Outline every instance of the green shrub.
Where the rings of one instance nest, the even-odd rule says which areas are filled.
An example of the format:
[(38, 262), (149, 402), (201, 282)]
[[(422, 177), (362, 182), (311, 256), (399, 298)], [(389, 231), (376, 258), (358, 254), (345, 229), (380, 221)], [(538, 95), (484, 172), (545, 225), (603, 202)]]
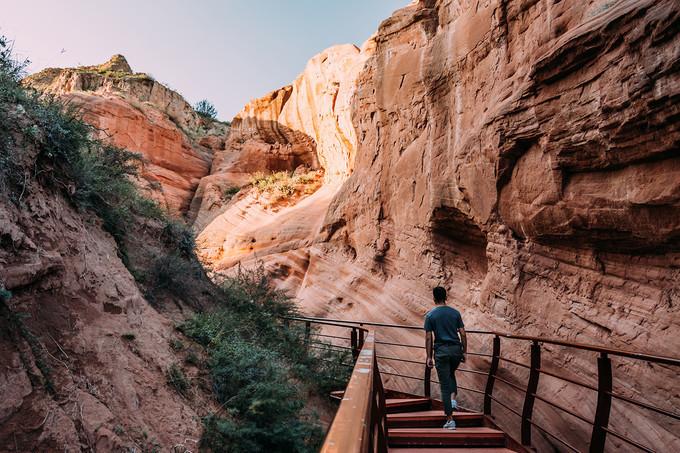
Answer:
[(183, 371), (179, 365), (175, 363), (170, 366), (167, 371), (166, 375), (168, 384), (175, 388), (177, 392), (181, 394), (182, 396), (187, 397), (191, 385), (189, 381), (186, 377)]
[(200, 366), (201, 362), (201, 360), (198, 354), (193, 350), (189, 350), (185, 358), (185, 363), (195, 366)]
[(15, 59), (12, 53), (13, 49), (10, 41), (5, 36), (0, 36), (0, 78), (9, 80), (13, 82), (18, 83), (24, 74), (24, 71), (29, 62), (28, 60), (20, 61)]
[(147, 288), (145, 295), (149, 301), (156, 301), (158, 296), (162, 294), (173, 295), (185, 302), (191, 303), (194, 297), (198, 295), (201, 283), (206, 283), (204, 273), (198, 262), (193, 258), (185, 258), (175, 251), (174, 253), (162, 254), (156, 257), (149, 266), (148, 271), (143, 280)]
[(232, 186), (229, 187), (225, 188), (223, 191), (223, 198), (226, 202), (227, 201), (231, 199), (240, 191), (240, 187)]
[(218, 113), (214, 105), (207, 100), (203, 99), (197, 103), (194, 108), (197, 114), (204, 118), (209, 119), (216, 119)]
[(195, 240), (193, 232), (183, 222), (168, 219), (163, 229), (161, 238), (167, 246), (179, 252), (184, 258), (190, 258), (194, 256)]
[(319, 181), (317, 171), (311, 171), (300, 174), (294, 174), (293, 172), (281, 171), (268, 174), (260, 172), (251, 175), (250, 180), (250, 184), (261, 194), (266, 193), (272, 195), (277, 199), (285, 199), (290, 198), (299, 193), (303, 193), (307, 194), (313, 192), (318, 187), (312, 187), (310, 192), (306, 186), (314, 185)]
[(250, 182), (257, 190), (260, 194), (266, 192), (271, 193), (275, 192), (281, 184), (286, 184), (292, 179), (292, 172), (279, 171), (268, 174), (258, 172), (251, 176)]
[(169, 343), (171, 348), (175, 351), (180, 351), (184, 349), (184, 343), (180, 340), (176, 338), (173, 338)]
[(272, 289), (263, 268), (248, 272), (240, 271), (236, 276), (225, 281), (219, 294), (220, 309), (196, 315), (179, 327), (184, 333), (206, 347), (209, 354), (208, 364), (216, 397), (228, 411), (229, 417), (210, 416), (205, 418), (202, 446), (217, 451), (291, 451), (316, 451), (322, 439), (322, 429), (306, 416), (302, 403), (308, 390), (319, 394), (345, 387), (350, 369), (336, 364), (349, 361), (348, 355), (327, 348), (318, 355), (304, 343), (304, 327), (295, 323), (286, 328), (278, 316), (296, 314), (293, 302), (283, 294)]
[(290, 197), (296, 193), (296, 188), (291, 184), (287, 183), (283, 183), (278, 185), (277, 190), (280, 195), (287, 198)]

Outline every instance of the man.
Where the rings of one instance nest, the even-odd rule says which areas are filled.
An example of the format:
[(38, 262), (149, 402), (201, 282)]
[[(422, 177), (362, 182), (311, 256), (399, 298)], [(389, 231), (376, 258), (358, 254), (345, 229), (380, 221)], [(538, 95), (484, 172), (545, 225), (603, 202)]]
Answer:
[(438, 286), (433, 289), (433, 297), (436, 306), (426, 314), (424, 326), (426, 339), (427, 363), (428, 368), (436, 367), (441, 389), (441, 395), (447, 420), (443, 428), (455, 430), (456, 426), (452, 414), (454, 409), (457, 409), (457, 387), (455, 372), (461, 362), (465, 362), (467, 346), (465, 330), (460, 311), (446, 305), (447, 294), (443, 287)]

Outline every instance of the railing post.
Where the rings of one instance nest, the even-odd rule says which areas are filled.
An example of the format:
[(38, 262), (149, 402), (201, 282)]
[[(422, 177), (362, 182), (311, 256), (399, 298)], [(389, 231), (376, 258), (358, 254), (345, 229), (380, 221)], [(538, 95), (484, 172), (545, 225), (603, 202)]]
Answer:
[(356, 360), (359, 354), (357, 330), (356, 328), (352, 328), (351, 333), (351, 340), (350, 338), (351, 345), (351, 349), (352, 355), (354, 360)]
[(492, 398), (496, 374), (498, 369), (500, 357), (500, 337), (496, 334), (493, 339), (492, 353), (492, 357), (489, 372), (487, 379), (484, 398), (484, 415), (490, 415), (491, 413)]
[(310, 340), (311, 330), (311, 325), (310, 321), (306, 321), (305, 324), (305, 343), (308, 344), (309, 344)]
[(592, 453), (600, 453), (604, 451), (605, 446), (608, 423), (611, 409), (611, 394), (613, 387), (613, 383), (611, 361), (606, 353), (602, 352), (598, 358), (598, 392), (597, 403), (589, 451)]
[[(363, 329), (359, 329), (358, 348), (359, 349), (363, 348), (364, 342), (364, 331)], [(360, 326), (363, 326), (363, 324), (360, 324)]]
[(431, 394), (431, 373), (432, 369), (427, 364), (425, 365), (424, 380), (424, 396), (428, 398), (430, 398)]
[(383, 386), (377, 360), (377, 353), (374, 357), (374, 377), (373, 382), (375, 395), (373, 399), (375, 404), (374, 408), (376, 411), (375, 416), (378, 429), (374, 435), (377, 436), (377, 453), (388, 453), (387, 445), (388, 431), (386, 413), (386, 404)]
[(538, 341), (533, 341), (531, 347), (531, 357), (530, 370), (525, 399), (523, 408), (521, 426), (521, 443), (526, 446), (531, 446), (531, 437), (532, 427), (531, 422), (535, 397), (538, 387), (540, 372), (540, 346)]

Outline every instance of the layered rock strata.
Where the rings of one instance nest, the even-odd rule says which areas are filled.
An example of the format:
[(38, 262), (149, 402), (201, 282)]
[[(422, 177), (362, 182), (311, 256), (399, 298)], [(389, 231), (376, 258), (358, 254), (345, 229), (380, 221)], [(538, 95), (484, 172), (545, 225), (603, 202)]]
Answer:
[(188, 103), (177, 93), (143, 73), (133, 73), (124, 57), (117, 55), (104, 65), (62, 69), (47, 69), (26, 78), (24, 84), (49, 95), (53, 95), (82, 109), (85, 120), (100, 130), (101, 136), (118, 146), (142, 154), (145, 160), (141, 173), (140, 184), (149, 195), (174, 214), (186, 214), (201, 177), (209, 175), (213, 153), (222, 149), (229, 128), (223, 123), (200, 117)]

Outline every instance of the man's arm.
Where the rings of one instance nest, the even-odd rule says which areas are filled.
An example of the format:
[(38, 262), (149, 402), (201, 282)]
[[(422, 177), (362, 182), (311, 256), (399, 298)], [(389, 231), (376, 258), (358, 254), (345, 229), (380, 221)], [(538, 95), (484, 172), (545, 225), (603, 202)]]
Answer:
[(429, 368), (431, 368), (434, 366), (433, 349), (433, 331), (425, 332), (426, 339), (425, 344), (426, 342), (426, 352), (427, 356), (426, 363)]
[(467, 342), (466, 333), (464, 327), (460, 327), (462, 328), (459, 328), (459, 334), (461, 339), (462, 347), (462, 351), (463, 355), (462, 362), (466, 362)]

